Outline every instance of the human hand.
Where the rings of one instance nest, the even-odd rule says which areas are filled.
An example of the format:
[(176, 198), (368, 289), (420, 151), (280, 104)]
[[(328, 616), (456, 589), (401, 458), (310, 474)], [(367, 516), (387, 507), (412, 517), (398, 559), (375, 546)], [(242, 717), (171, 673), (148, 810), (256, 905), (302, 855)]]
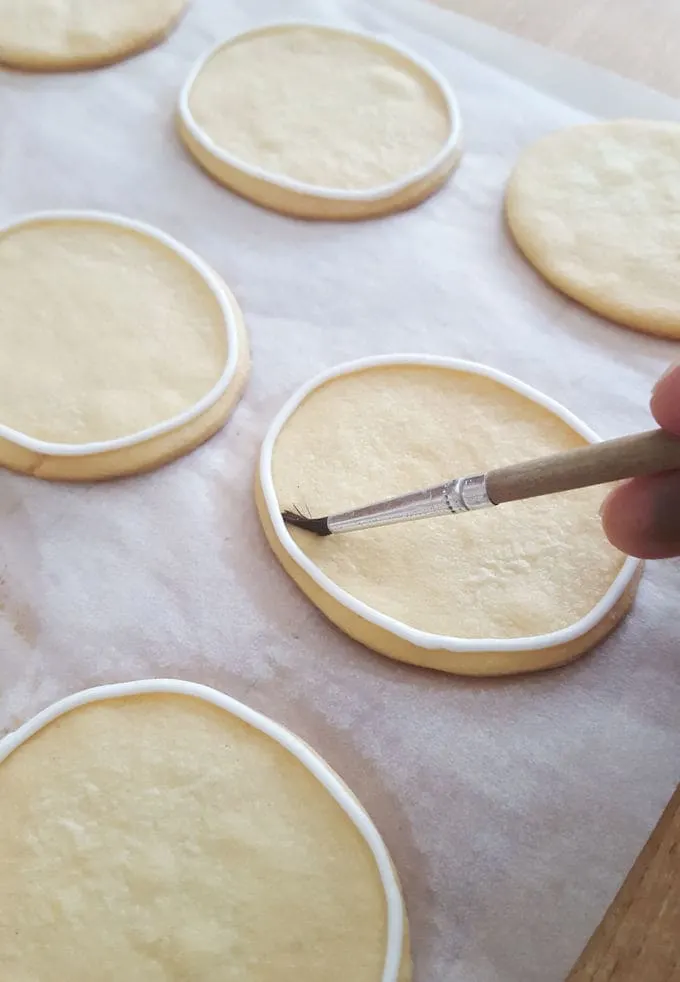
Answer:
[[(602, 516), (604, 530), (611, 543), (628, 554), (641, 558), (656, 559), (680, 556), (680, 471), (667, 474), (634, 479), (619, 486), (609, 494), (603, 505)], [(652, 413), (661, 427), (680, 436), (680, 362), (669, 368), (655, 386), (651, 401)]]

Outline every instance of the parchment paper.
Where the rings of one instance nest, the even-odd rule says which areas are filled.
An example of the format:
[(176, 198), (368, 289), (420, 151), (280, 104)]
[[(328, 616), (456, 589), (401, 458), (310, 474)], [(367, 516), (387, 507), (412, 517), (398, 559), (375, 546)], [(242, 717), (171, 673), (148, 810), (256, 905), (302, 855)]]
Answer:
[[(355, 0), (198, 1), (165, 46), (100, 72), (38, 76), (4, 73), (0, 76), (0, 220), (41, 208), (91, 207), (150, 221), (195, 249), (223, 275), (244, 307), (255, 364), (247, 393), (226, 429), (198, 452), (152, 475), (96, 486), (58, 486), (0, 471), (0, 729), (8, 730), (56, 698), (96, 683), (171, 675), (217, 686), (290, 726), (319, 750), (358, 794), (381, 828), (402, 878), (412, 929), (417, 982), (557, 982), (566, 975), (651, 830), (680, 775), (680, 569), (677, 563), (649, 564), (632, 617), (595, 654), (564, 670), (513, 681), (463, 681), (398, 665), (362, 649), (330, 626), (292, 584), (269, 553), (255, 515), (251, 489), (258, 446), (273, 415), (294, 388), (322, 369), (363, 354), (415, 351), (474, 358), (515, 374), (567, 404), (605, 436), (648, 426), (647, 400), (653, 379), (679, 348), (610, 325), (557, 295), (516, 255), (500, 220), (503, 185), (519, 149), (547, 131), (588, 118), (565, 100), (571, 70), (579, 106), (590, 89), (621, 113), (678, 111), (672, 100), (590, 73), (557, 57), (548, 96), (455, 47), (456, 30), (481, 57), (542, 74), (532, 50), (411, 0), (365, 5)], [(460, 169), (446, 190), (414, 211), (388, 219), (351, 225), (306, 224), (275, 216), (231, 195), (200, 172), (179, 145), (172, 122), (176, 95), (193, 60), (219, 38), (284, 14), (383, 31), (431, 60), (454, 83), (463, 109), (466, 151)]]

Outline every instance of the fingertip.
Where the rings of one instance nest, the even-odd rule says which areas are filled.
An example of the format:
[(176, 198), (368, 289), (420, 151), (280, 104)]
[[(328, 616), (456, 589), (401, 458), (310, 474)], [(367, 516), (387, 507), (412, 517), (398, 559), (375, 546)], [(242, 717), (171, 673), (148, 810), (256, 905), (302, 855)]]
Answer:
[(680, 435), (680, 362), (670, 366), (661, 377), (654, 388), (650, 404), (652, 413), (660, 426), (669, 431)]
[(643, 526), (636, 508), (637, 492), (632, 481), (620, 485), (610, 492), (605, 500), (601, 510), (601, 518), (604, 531), (611, 544), (624, 553), (642, 558), (641, 553), (646, 551), (646, 539)]
[(632, 480), (618, 486), (606, 498), (601, 512), (603, 527), (609, 541), (624, 553), (643, 559), (660, 559), (680, 555), (680, 474), (668, 474)]

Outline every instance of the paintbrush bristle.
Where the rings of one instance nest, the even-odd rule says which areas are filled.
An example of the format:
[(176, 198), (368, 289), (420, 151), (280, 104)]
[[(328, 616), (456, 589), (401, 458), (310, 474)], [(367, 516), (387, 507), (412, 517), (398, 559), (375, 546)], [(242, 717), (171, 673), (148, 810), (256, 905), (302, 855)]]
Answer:
[(282, 517), (285, 523), (305, 530), (313, 533), (319, 536), (327, 536), (331, 534), (327, 517), (319, 518), (314, 518), (308, 517), (297, 511), (286, 510), (282, 512)]

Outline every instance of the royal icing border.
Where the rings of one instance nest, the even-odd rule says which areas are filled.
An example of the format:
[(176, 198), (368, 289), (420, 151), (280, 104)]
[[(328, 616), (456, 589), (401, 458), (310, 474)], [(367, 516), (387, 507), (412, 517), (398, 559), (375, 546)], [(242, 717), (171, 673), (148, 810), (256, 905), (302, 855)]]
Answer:
[(282, 517), (273, 482), (272, 463), (274, 445), (283, 426), (305, 398), (322, 385), (334, 379), (372, 368), (404, 365), (443, 368), (484, 376), (504, 385), (551, 412), (591, 443), (600, 442), (600, 437), (576, 416), (553, 399), (513, 377), (483, 364), (448, 357), (403, 354), (360, 359), (321, 373), (294, 393), (278, 413), (265, 436), (259, 459), (259, 479), (269, 518), (280, 543), (293, 561), (322, 589), (336, 601), (364, 620), (425, 650), (439, 649), (460, 653), (491, 652), (510, 653), (545, 649), (563, 645), (578, 639), (597, 626), (615, 606), (632, 582), (638, 570), (639, 561), (631, 557), (625, 559), (621, 569), (604, 595), (588, 614), (572, 625), (550, 633), (529, 637), (506, 639), (491, 638), (465, 639), (430, 633), (409, 626), (369, 606), (339, 587), (308, 558), (292, 537)]
[(388, 851), (377, 829), (365, 811), (321, 758), (288, 729), (226, 694), (205, 685), (172, 679), (150, 679), (93, 687), (71, 695), (56, 702), (0, 740), (0, 765), (17, 749), (53, 721), (75, 709), (96, 702), (139, 695), (156, 694), (173, 694), (198, 698), (227, 712), (268, 736), (293, 755), (319, 782), (342, 809), (361, 834), (372, 852), (384, 888), (387, 910), (387, 941), (385, 963), (381, 982), (397, 982), (402, 958), (405, 913), (401, 893)]
[[(360, 202), (379, 201), (393, 196), (435, 173), (440, 166), (460, 148), (462, 129), (460, 110), (451, 86), (441, 73), (418, 55), (393, 40), (369, 32), (338, 27), (313, 21), (291, 20), (264, 24), (222, 40), (199, 58), (192, 68), (181, 90), (178, 103), (178, 113), (183, 124), (196, 142), (215, 159), (251, 177), (288, 191), (325, 200)], [(396, 53), (410, 61), (434, 83), (443, 97), (448, 111), (450, 127), (447, 140), (430, 162), (398, 180), (370, 189), (337, 189), (311, 184), (249, 164), (217, 145), (195, 120), (189, 106), (190, 93), (194, 83), (205, 65), (222, 49), (234, 43), (264, 34), (287, 30), (291, 28), (307, 28), (361, 39)]]
[(153, 239), (171, 250), (192, 267), (201, 277), (213, 294), (222, 312), (227, 346), (227, 359), (221, 375), (211, 389), (192, 406), (169, 419), (126, 436), (110, 440), (76, 444), (54, 442), (37, 439), (0, 422), (0, 436), (14, 444), (42, 455), (83, 457), (133, 446), (180, 428), (205, 412), (219, 400), (235, 377), (240, 353), (236, 310), (222, 282), (208, 264), (192, 251), (167, 234), (146, 223), (115, 214), (94, 210), (50, 210), (27, 214), (0, 227), (0, 238), (26, 226), (40, 223), (79, 222), (117, 226)]

